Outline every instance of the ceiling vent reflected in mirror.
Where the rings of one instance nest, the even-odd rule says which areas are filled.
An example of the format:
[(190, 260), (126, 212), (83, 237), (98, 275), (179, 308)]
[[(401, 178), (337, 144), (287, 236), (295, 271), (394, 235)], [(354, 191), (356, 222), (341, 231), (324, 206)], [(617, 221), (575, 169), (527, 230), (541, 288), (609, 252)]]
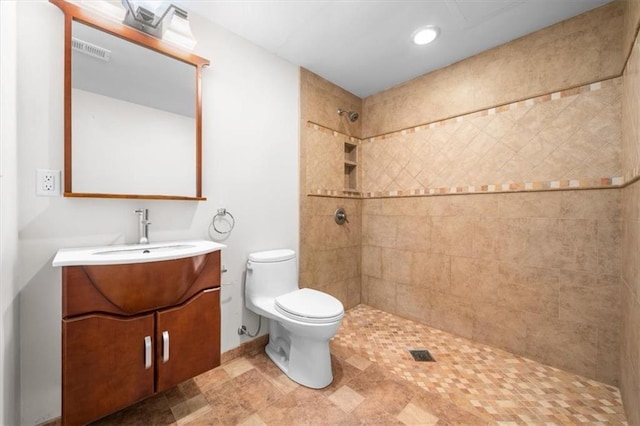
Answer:
[(77, 38), (72, 38), (72, 46), (73, 50), (87, 55), (94, 58), (100, 59), (108, 63), (111, 55), (111, 51), (107, 49), (101, 47), (84, 41)]

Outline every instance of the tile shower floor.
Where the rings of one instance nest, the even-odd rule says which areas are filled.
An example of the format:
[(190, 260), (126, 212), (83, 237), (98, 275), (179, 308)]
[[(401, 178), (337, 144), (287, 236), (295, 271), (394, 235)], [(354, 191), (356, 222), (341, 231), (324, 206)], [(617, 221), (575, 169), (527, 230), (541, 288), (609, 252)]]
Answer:
[[(307, 389), (290, 381), (262, 353), (246, 355), (101, 420), (98, 424), (170, 424), (223, 425), (230, 424), (263, 425), (412, 424), (419, 425), (464, 424), (626, 424), (618, 389), (422, 325), (361, 305), (348, 311), (338, 334), (331, 343), (335, 383), (320, 391)], [(415, 362), (407, 350), (427, 347), (437, 362)]]

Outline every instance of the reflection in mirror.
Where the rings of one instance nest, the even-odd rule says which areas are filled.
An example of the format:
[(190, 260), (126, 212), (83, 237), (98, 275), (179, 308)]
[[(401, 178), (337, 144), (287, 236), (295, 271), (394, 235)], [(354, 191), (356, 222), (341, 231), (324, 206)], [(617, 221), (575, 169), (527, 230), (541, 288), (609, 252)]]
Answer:
[(196, 67), (74, 20), (72, 24), (72, 130), (72, 185), (74, 193), (131, 194), (144, 195), (161, 194), (171, 196), (196, 197)]

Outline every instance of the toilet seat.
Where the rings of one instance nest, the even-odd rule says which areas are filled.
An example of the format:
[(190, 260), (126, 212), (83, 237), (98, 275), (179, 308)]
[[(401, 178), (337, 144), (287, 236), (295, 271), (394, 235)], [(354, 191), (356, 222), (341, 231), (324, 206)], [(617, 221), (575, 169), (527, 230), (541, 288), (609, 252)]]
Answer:
[(287, 317), (301, 322), (314, 323), (328, 323), (340, 320), (344, 315), (344, 311), (343, 306), (339, 300), (328, 294), (312, 289), (304, 288), (283, 295), (275, 298), (275, 309), (281, 314)]

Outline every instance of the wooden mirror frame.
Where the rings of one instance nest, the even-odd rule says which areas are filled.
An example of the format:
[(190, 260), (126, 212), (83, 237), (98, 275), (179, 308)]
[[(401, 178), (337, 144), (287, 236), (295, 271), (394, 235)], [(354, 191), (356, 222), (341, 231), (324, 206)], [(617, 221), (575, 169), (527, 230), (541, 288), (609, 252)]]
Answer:
[[(64, 63), (64, 197), (158, 199), (181, 200), (193, 200), (197, 201), (206, 200), (202, 195), (202, 110), (201, 77), (203, 67), (210, 64), (209, 60), (173, 47), (159, 39), (148, 35), (124, 24), (116, 22), (63, 0), (48, 0), (62, 10), (65, 16)], [(195, 66), (196, 90), (196, 114), (195, 118), (196, 126), (195, 136), (196, 152), (196, 196), (173, 196), (149, 194), (118, 194), (96, 193), (77, 193), (72, 191), (72, 63), (72, 24), (73, 20), (82, 23), (191, 65)]]

